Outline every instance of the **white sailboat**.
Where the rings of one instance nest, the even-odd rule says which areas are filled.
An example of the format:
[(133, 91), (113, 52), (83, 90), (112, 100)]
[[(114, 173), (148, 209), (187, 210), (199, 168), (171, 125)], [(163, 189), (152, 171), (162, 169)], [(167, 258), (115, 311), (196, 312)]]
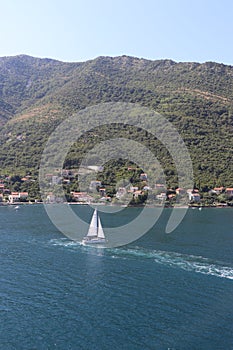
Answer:
[(102, 225), (96, 209), (95, 210), (92, 217), (88, 232), (86, 237), (83, 238), (82, 243), (83, 244), (94, 244), (105, 243), (106, 241)]

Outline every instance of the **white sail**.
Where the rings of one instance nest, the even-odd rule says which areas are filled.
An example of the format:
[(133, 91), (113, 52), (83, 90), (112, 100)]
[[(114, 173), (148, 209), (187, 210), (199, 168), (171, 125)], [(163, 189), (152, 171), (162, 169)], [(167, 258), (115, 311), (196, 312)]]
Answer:
[(97, 211), (95, 208), (95, 210), (92, 217), (88, 232), (87, 237), (97, 237), (98, 230)]
[(95, 210), (92, 217), (87, 235), (87, 236), (83, 238), (82, 243), (85, 244), (89, 245), (90, 244), (96, 244), (100, 243), (102, 244), (106, 242), (105, 237), (101, 222), (96, 209)]
[(101, 222), (99, 216), (98, 219), (98, 238), (100, 238), (104, 239), (105, 237)]

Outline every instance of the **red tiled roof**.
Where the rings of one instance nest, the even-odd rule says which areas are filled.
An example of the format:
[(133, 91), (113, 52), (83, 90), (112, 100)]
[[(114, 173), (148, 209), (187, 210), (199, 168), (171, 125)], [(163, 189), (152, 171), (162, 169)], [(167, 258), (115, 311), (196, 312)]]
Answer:
[(224, 187), (215, 187), (214, 189), (215, 191), (219, 191), (223, 190)]
[(86, 192), (80, 192), (72, 191), (71, 194), (74, 195), (85, 195), (88, 193)]

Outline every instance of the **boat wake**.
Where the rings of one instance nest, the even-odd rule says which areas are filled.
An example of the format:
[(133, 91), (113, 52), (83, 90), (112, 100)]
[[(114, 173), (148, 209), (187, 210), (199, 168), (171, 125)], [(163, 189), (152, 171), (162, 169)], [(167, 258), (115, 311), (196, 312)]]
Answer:
[(67, 238), (60, 238), (58, 239), (52, 239), (48, 242), (52, 245), (57, 246), (59, 246), (71, 248), (79, 247), (81, 246), (81, 242), (75, 241), (73, 241)]
[(156, 263), (165, 265), (169, 266), (173, 268), (180, 268), (187, 271), (191, 271), (204, 274), (233, 280), (233, 267), (223, 263), (206, 258), (201, 256), (187, 255), (179, 253), (173, 252), (154, 250), (143, 249), (139, 247), (128, 249), (113, 249), (112, 252), (113, 253), (112, 258), (132, 258), (151, 259)]
[[(106, 248), (101, 256), (109, 256), (116, 259), (140, 259), (142, 260), (149, 259), (153, 261), (158, 264), (166, 265), (172, 268), (177, 268), (192, 272), (201, 273), (201, 274), (210, 275), (217, 277), (233, 280), (233, 267), (225, 263), (200, 256), (190, 255), (174, 252), (155, 250), (146, 249), (141, 247), (136, 246), (131, 248), (114, 248), (110, 249)], [(99, 249), (89, 248), (82, 246), (81, 242), (75, 242), (70, 240), (66, 238), (61, 238), (59, 239), (54, 239), (50, 240), (50, 244), (57, 246), (61, 246), (69, 248), (73, 250), (81, 249), (85, 248), (86, 252), (99, 255)]]

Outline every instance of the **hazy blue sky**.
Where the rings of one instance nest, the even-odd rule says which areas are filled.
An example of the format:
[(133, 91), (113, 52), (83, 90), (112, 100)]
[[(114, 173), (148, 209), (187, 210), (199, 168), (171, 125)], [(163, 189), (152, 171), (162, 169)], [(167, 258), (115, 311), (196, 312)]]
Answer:
[(229, 0), (173, 0), (114, 0), (41, 0), (37, 1), (31, 0), (0, 0), (0, 56), (4, 56), (20, 54), (27, 54), (39, 57), (48, 57), (66, 61), (82, 61), (102, 55), (116, 56), (124, 54), (152, 59), (168, 58), (178, 61), (216, 61), (233, 65), (233, 1)]

